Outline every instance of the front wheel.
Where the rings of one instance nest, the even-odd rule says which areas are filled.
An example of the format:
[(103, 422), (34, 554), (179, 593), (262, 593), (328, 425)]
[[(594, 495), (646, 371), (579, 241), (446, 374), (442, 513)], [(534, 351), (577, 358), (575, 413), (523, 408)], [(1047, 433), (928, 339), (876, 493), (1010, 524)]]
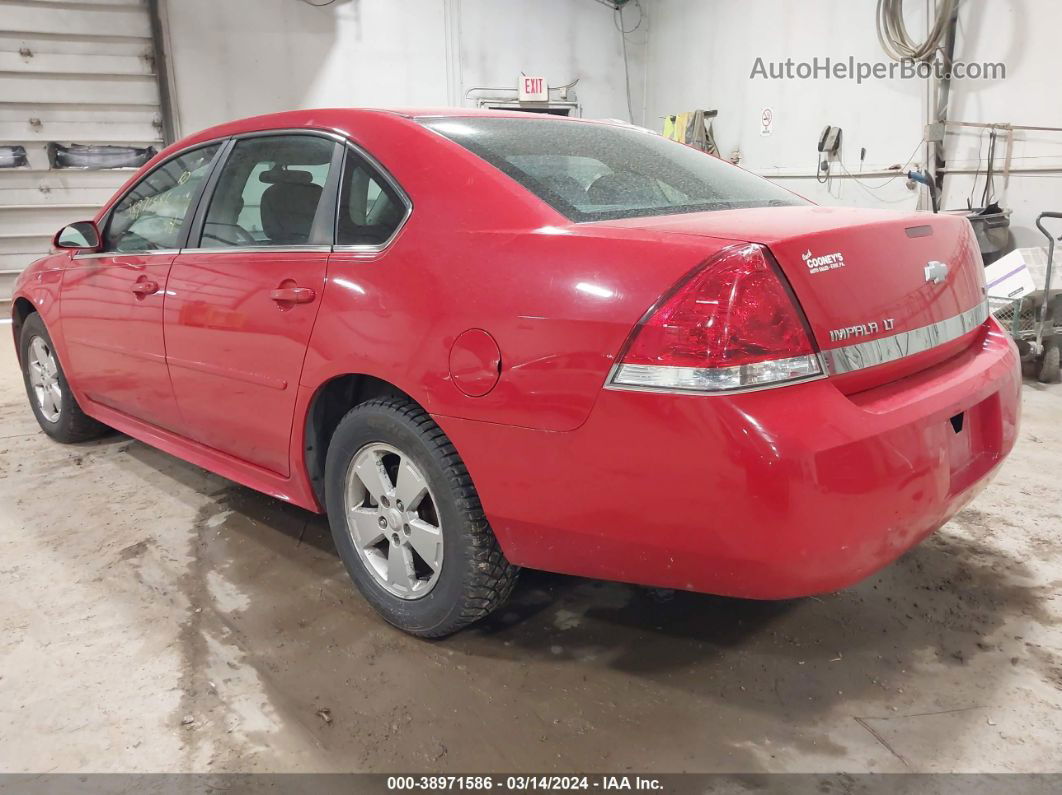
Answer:
[(505, 558), (484, 515), (469, 474), (449, 439), (422, 409), (404, 397), (371, 400), (350, 410), (337, 427), (329, 446), (326, 463), (326, 502), (334, 543), (352, 579), (366, 599), (390, 623), (416, 636), (443, 637), (489, 614), (508, 598), (519, 572)]
[(108, 432), (108, 428), (85, 414), (81, 409), (68, 383), (49, 334), (39, 314), (33, 313), (26, 318), (21, 331), (20, 342), (20, 357), (28, 399), (38, 423), (44, 432), (59, 442), (70, 443), (85, 441), (99, 437)]

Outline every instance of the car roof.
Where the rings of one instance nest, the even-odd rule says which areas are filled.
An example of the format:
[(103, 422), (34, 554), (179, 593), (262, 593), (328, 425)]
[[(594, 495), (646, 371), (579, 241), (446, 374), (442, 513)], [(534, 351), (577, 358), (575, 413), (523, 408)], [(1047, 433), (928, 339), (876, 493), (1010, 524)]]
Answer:
[(540, 114), (516, 109), (496, 109), (449, 107), (430, 107), (426, 108), (405, 108), (375, 109), (385, 112), (389, 112), (410, 118), (441, 117), (461, 117), (480, 116), (510, 118), (536, 118), (571, 119), (567, 117), (544, 113)]
[(488, 117), (518, 119), (558, 120), (576, 123), (607, 124), (611, 122), (532, 113), (516, 110), (499, 110), (445, 107), (437, 108), (363, 108), (350, 107), (346, 108), (321, 108), (293, 110), (238, 119), (208, 128), (188, 136), (177, 142), (181, 146), (169, 148), (183, 148), (195, 143), (246, 133), (272, 130), (309, 129), (328, 129), (351, 133), (361, 124), (391, 120), (395, 121), (437, 118)]

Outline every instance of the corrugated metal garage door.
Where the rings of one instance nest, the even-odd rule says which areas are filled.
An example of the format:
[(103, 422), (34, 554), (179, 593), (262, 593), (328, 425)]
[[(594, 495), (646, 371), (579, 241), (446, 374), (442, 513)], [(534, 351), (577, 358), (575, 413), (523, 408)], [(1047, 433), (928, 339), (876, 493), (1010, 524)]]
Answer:
[(88, 218), (129, 177), (129, 169), (95, 170), (49, 168), (48, 142), (88, 144), (159, 145), (162, 128), (150, 14), (146, 0), (70, 0), (0, 0), (0, 145), (24, 145), (29, 166), (0, 169), (0, 301), (8, 300), (15, 274), (48, 249), (51, 236), (65, 223)]

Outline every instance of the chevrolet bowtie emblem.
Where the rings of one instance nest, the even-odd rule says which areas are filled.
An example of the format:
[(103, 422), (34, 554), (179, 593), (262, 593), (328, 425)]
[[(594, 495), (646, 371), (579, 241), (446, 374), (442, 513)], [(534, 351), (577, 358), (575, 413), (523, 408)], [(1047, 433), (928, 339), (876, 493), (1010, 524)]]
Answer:
[(948, 270), (948, 266), (942, 262), (936, 261), (929, 261), (924, 268), (925, 281), (938, 284), (946, 281)]

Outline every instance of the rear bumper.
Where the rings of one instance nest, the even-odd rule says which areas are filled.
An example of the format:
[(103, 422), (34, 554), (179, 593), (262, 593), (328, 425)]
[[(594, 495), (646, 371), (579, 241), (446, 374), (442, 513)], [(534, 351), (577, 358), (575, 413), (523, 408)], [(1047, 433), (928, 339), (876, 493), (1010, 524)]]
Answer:
[(752, 598), (786, 598), (833, 590), (851, 584), (882, 568), (948, 520), (982, 488), (1013, 446), (1019, 422), (1020, 370), (1013, 343), (992, 323), (970, 348), (946, 362), (892, 384), (849, 397), (826, 380), (733, 396), (685, 396), (605, 390), (584, 426), (569, 433), (552, 433), (438, 417), (468, 464), (492, 525), (510, 561), (525, 566), (598, 578)]

